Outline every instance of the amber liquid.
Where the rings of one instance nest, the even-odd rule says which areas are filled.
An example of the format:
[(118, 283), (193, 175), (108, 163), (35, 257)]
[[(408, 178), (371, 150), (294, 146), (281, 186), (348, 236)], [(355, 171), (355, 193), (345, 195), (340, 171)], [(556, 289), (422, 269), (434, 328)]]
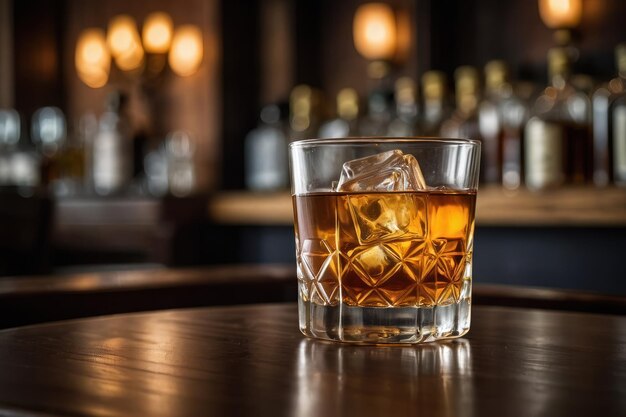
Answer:
[(341, 302), (350, 306), (379, 307), (447, 305), (459, 301), (464, 280), (470, 279), (466, 270), (471, 261), (474, 221), (475, 191), (437, 191), (371, 193), (337, 193), (315, 194), (293, 197), (298, 268), (301, 296), (305, 301), (320, 305), (337, 305)]

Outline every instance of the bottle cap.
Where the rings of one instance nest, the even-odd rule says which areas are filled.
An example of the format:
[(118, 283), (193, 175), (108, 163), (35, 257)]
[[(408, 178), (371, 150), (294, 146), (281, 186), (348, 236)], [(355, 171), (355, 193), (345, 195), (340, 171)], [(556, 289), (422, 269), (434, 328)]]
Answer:
[(503, 85), (507, 82), (508, 76), (508, 68), (505, 62), (501, 60), (492, 60), (487, 63), (484, 68), (485, 74), (485, 86), (487, 90), (491, 91), (499, 89)]
[(312, 95), (312, 90), (310, 86), (302, 84), (295, 87), (292, 91), (290, 97), (290, 124), (293, 130), (299, 132), (305, 131), (310, 125), (310, 118)]
[(557, 47), (551, 48), (548, 52), (548, 71), (550, 80), (556, 76), (566, 77), (569, 73), (570, 60), (567, 52), (565, 48)]
[(477, 108), (478, 101), (478, 91), (479, 87), (478, 78), (478, 72), (475, 67), (467, 66), (461, 66), (455, 71), (456, 91), (456, 96), (457, 108), (464, 113), (470, 113)]
[(410, 105), (416, 103), (416, 84), (411, 78), (407, 77), (401, 77), (396, 81), (395, 86), (395, 97), (396, 103), (401, 105), (406, 104)]
[(454, 75), (456, 83), (456, 90), (457, 94), (478, 94), (478, 72), (475, 67), (469, 66), (462, 66), (457, 68)]
[(350, 88), (344, 88), (339, 91), (337, 95), (337, 112), (340, 118), (347, 120), (351, 120), (355, 119), (358, 115), (359, 108), (358, 95), (354, 89)]
[(445, 93), (446, 78), (444, 73), (439, 71), (432, 70), (425, 72), (422, 76), (422, 88), (425, 100), (442, 99)]

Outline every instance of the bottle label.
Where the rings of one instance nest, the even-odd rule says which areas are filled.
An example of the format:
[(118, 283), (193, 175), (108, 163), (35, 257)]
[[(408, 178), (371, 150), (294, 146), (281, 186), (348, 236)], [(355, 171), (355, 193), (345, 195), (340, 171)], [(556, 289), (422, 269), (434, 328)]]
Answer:
[(525, 161), (526, 183), (529, 188), (544, 188), (562, 183), (564, 178), (563, 155), (563, 128), (557, 124), (544, 121), (535, 117), (528, 121), (525, 133)]
[(613, 113), (613, 128), (614, 164), (614, 169), (615, 179), (620, 182), (626, 181), (626, 106), (622, 106), (616, 107)]

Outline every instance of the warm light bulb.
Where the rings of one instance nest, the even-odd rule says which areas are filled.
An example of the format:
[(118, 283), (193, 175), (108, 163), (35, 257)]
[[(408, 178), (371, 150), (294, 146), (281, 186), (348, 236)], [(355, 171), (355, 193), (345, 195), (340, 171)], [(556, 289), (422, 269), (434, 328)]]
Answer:
[(110, 64), (110, 56), (106, 46), (104, 31), (94, 28), (84, 30), (80, 35), (77, 44), (75, 54), (75, 64), (79, 77), (84, 83), (93, 88), (98, 88), (104, 86), (108, 80)]
[(171, 48), (168, 61), (170, 66), (175, 73), (181, 76), (189, 76), (196, 72), (203, 58), (203, 51), (202, 34), (199, 28), (193, 25), (184, 25), (176, 29), (172, 42)]
[(353, 34), (355, 46), (358, 52), (365, 58), (375, 60), (389, 60), (393, 58), (396, 52), (397, 46), (397, 28), (395, 14), (389, 5), (382, 3), (368, 3), (360, 6), (357, 10), (355, 14), (353, 26)]
[(127, 15), (118, 15), (109, 22), (107, 37), (107, 43), (117, 66), (124, 71), (130, 71), (139, 68), (143, 61), (144, 53), (135, 21), (133, 18)]
[(170, 46), (172, 38), (173, 26), (172, 20), (168, 14), (161, 12), (156, 12), (150, 14), (146, 19), (144, 23), (142, 35), (145, 51), (149, 53), (166, 53)]
[(107, 37), (107, 43), (113, 56), (116, 57), (124, 54), (128, 54), (134, 47), (139, 38), (137, 30), (136, 24), (133, 18), (127, 15), (118, 15), (109, 22)]
[(547, 27), (556, 29), (565, 28), (571, 28), (575, 27), (579, 24), (582, 17), (582, 0), (539, 0), (539, 10), (541, 18)]
[(126, 71), (132, 71), (142, 66), (144, 55), (143, 47), (137, 42), (133, 42), (132, 46), (124, 53), (116, 55), (114, 58), (116, 64), (121, 70)]

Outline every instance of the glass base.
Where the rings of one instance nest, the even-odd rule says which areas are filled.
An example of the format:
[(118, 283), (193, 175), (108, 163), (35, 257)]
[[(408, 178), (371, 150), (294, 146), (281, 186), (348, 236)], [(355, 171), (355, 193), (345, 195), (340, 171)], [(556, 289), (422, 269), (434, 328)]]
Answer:
[(343, 305), (321, 305), (299, 298), (299, 319), (300, 329), (305, 336), (334, 341), (373, 344), (413, 344), (460, 337), (469, 331), (471, 316), (471, 296), (460, 299), (457, 303), (443, 305), (411, 307), (354, 307)]

